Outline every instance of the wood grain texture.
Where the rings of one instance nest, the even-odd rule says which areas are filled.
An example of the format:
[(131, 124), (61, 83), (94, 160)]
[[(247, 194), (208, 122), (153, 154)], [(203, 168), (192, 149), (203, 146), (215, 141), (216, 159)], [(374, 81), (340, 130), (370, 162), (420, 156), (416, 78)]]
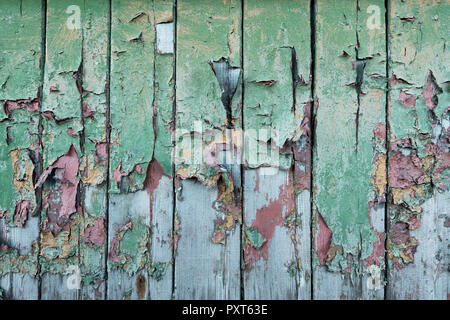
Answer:
[(42, 4), (31, 1), (12, 3), (1, 2), (0, 6), (2, 30), (0, 38), (0, 49), (1, 53), (0, 64), (0, 102), (3, 106), (0, 117), (0, 180), (2, 187), (0, 194), (0, 285), (5, 299), (38, 299), (38, 254), (39, 220), (38, 215), (40, 203), (39, 194), (34, 188), (35, 178), (40, 173), (39, 116), (39, 95), (42, 77), (40, 63), (42, 56)]
[(116, 0), (112, 2), (111, 33), (111, 72), (110, 111), (111, 117), (110, 178), (108, 278), (108, 299), (148, 299), (148, 270), (150, 235), (150, 193), (145, 188), (145, 181), (154, 150), (155, 135), (153, 124), (154, 60), (154, 46), (155, 36), (153, 2), (147, 1), (122, 1)]
[[(309, 202), (310, 176), (310, 142), (307, 130), (309, 109), (311, 105), (310, 78), (311, 57), (309, 24), (310, 20), (310, 5), (308, 1), (286, 1), (274, 3), (267, 1), (244, 1), (244, 65), (245, 93), (244, 97), (245, 163), (249, 168), (256, 168), (260, 166), (273, 166), (259, 169), (255, 172), (249, 169), (245, 169), (244, 180), (244, 245), (244, 294), (246, 299), (310, 299), (310, 243), (303, 237), (309, 234), (310, 208), (302, 200)], [(261, 244), (254, 244), (248, 233), (262, 236), (265, 241)], [(300, 26), (305, 26), (304, 32), (298, 32)], [(307, 197), (295, 195), (303, 191)]]
[(172, 239), (174, 196), (172, 165), (174, 116), (173, 109), (175, 90), (175, 44), (174, 40), (175, 32), (174, 1), (156, 0), (154, 4), (154, 13), (156, 38), (160, 41), (164, 42), (164, 51), (158, 44), (158, 40), (155, 47), (155, 62), (154, 66), (155, 78), (154, 87), (153, 114), (156, 133), (153, 160), (149, 173), (150, 182), (147, 187), (150, 193), (151, 207), (150, 211), (151, 223), (150, 273), (148, 284), (149, 298), (155, 300), (172, 298), (173, 280), (173, 246)]
[[(237, 92), (226, 92), (227, 102), (223, 98), (222, 84), (218, 81), (221, 77), (214, 68), (215, 63), (223, 63), (236, 68), (241, 67), (240, 52), (240, 22), (241, 10), (240, 1), (222, 1), (213, 5), (208, 1), (177, 1), (176, 100), (176, 139), (175, 162), (178, 185), (176, 204), (176, 215), (180, 223), (178, 232), (179, 240), (175, 253), (175, 299), (238, 299), (240, 295), (240, 255), (236, 254), (240, 249), (240, 238), (237, 224), (240, 219), (240, 182), (239, 165), (235, 163), (234, 146), (222, 153), (220, 149), (224, 139), (239, 148), (233, 132), (241, 127), (240, 112), (241, 93), (238, 86)], [(232, 160), (222, 162), (223, 158)], [(194, 148), (189, 144), (193, 140)]]
[(82, 21), (83, 33), (83, 76), (82, 80), (83, 98), (82, 106), (83, 138), (83, 158), (80, 165), (80, 171), (82, 186), (83, 219), (81, 229), (80, 256), (82, 283), (81, 299), (104, 299), (105, 295), (106, 268), (105, 264), (106, 258), (106, 230), (107, 194), (108, 142), (107, 127), (108, 105), (107, 97), (108, 59), (108, 46), (110, 34), (109, 25), (109, 1), (102, 1), (92, 0), (84, 2)]
[(450, 180), (448, 175), (449, 163), (449, 151), (448, 140), (450, 135), (448, 120), (450, 115), (448, 87), (449, 74), (447, 65), (449, 58), (445, 34), (448, 29), (448, 16), (450, 5), (448, 1), (425, 2), (419, 1), (398, 1), (392, 0), (389, 9), (389, 44), (391, 54), (389, 64), (390, 87), (389, 116), (390, 129), (389, 164), (389, 188), (391, 195), (389, 206), (388, 252), (389, 264), (387, 299), (448, 299), (448, 240), (447, 229), (442, 225), (448, 216), (448, 193)]
[(80, 78), (82, 73), (82, 38), (81, 17), (72, 24), (68, 23), (69, 15), (66, 11), (69, 6), (73, 5), (81, 11), (83, 7), (83, 1), (53, 1), (47, 3), (46, 32), (45, 46), (46, 50), (43, 93), (42, 100), (42, 129), (43, 169), (37, 185), (42, 187), (42, 197), (43, 205), (41, 215), (40, 254), (39, 260), (42, 277), (41, 284), (41, 299), (77, 299), (79, 290), (69, 288), (66, 283), (70, 267), (79, 268), (79, 234), (81, 218), (76, 197), (79, 185), (78, 173), (81, 150), (80, 134), (83, 129), (81, 117), (82, 95), (81, 82)]
[[(372, 29), (366, 26), (368, 1), (344, 1), (337, 3), (319, 0), (317, 4), (316, 27), (316, 74), (315, 83), (317, 104), (313, 168), (314, 194), (314, 286), (314, 298), (341, 299), (383, 299), (384, 241), (383, 204), (385, 200), (386, 170), (385, 138), (386, 134), (385, 119), (385, 47), (384, 20), (381, 9), (384, 5), (381, 0), (375, 4), (380, 10), (380, 29)], [(369, 283), (367, 276), (372, 278), (373, 290), (366, 290)], [(340, 272), (336, 276), (330, 272)]]
[(0, 235), (0, 299), (158, 300), (163, 299), (373, 299), (444, 300), (449, 298), (450, 125), (448, 54), (448, 0), (261, 0), (13, 0), (0, 2)]

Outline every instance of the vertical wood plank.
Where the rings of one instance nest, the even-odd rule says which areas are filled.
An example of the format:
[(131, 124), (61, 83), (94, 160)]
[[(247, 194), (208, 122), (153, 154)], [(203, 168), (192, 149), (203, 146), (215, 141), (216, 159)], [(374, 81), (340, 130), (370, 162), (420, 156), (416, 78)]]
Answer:
[(390, 87), (389, 116), (390, 135), (389, 158), (389, 189), (390, 193), (388, 250), (389, 266), (387, 293), (387, 299), (448, 299), (448, 226), (448, 209), (450, 205), (448, 193), (450, 182), (448, 173), (450, 155), (448, 145), (450, 134), (448, 122), (450, 118), (448, 71), (446, 67), (449, 60), (446, 37), (449, 24), (447, 17), (450, 11), (450, 5), (448, 1), (425, 2), (421, 1), (403, 1), (391, 0), (389, 10), (389, 46), (391, 54), (389, 64)]
[[(269, 165), (269, 168), (246, 169), (244, 176), (244, 217), (245, 225), (243, 234), (244, 248), (244, 295), (246, 299), (310, 299), (310, 208), (309, 204), (310, 174), (310, 147), (309, 116), (311, 107), (310, 76), (311, 53), (310, 42), (310, 5), (308, 1), (297, 2), (293, 1), (274, 2), (266, 1), (244, 1), (244, 64), (245, 94), (244, 98), (245, 158), (245, 165), (252, 168)], [(271, 155), (266, 155), (268, 147)]]
[(82, 24), (83, 1), (47, 1), (46, 49), (42, 113), (42, 128), (43, 170), (37, 185), (43, 188), (43, 203), (41, 215), (40, 254), (40, 270), (42, 275), (41, 292), (42, 299), (77, 299), (79, 295), (76, 274), (72, 286), (68, 285), (69, 275), (80, 270), (79, 251), (81, 208), (77, 195), (81, 187), (78, 176), (80, 159), (82, 155), (82, 142), (81, 137), (83, 129), (81, 108), (82, 104), (83, 39)]
[(171, 240), (171, 231), (173, 227), (173, 216), (174, 196), (172, 172), (173, 113), (175, 78), (174, 72), (175, 64), (175, 47), (174, 38), (175, 32), (174, 1), (156, 0), (154, 4), (154, 26), (156, 35), (155, 58), (154, 70), (155, 74), (153, 107), (155, 130), (155, 143), (153, 159), (149, 172), (148, 189), (150, 193), (151, 207), (150, 211), (151, 227), (151, 241), (149, 269), (149, 296), (151, 300), (162, 299), (171, 299), (173, 283), (173, 250)]
[[(239, 255), (240, 241), (239, 229), (236, 224), (240, 221), (240, 178), (238, 158), (240, 119), (240, 90), (232, 87), (237, 84), (240, 65), (240, 26), (241, 8), (240, 1), (225, 1), (212, 3), (208, 1), (184, 1), (177, 1), (176, 78), (176, 152), (177, 198), (175, 202), (177, 218), (174, 224), (173, 240), (175, 247), (175, 299), (237, 299), (240, 295), (240, 259)], [(228, 150), (223, 150), (223, 144), (234, 145)], [(230, 82), (219, 83), (226, 78)], [(192, 139), (194, 147), (190, 147)]]
[(103, 299), (105, 295), (105, 274), (106, 268), (105, 264), (106, 244), (106, 207), (108, 146), (107, 145), (107, 118), (108, 108), (106, 95), (108, 70), (108, 45), (110, 36), (109, 23), (109, 1), (88, 0), (84, 2), (82, 25), (83, 29), (83, 72), (82, 76), (83, 90), (82, 115), (83, 127), (83, 140), (84, 156), (80, 165), (81, 179), (83, 187), (82, 194), (83, 216), (81, 231), (80, 256), (82, 284), (81, 299)]
[(2, 33), (0, 37), (0, 103), (2, 107), (0, 118), (0, 180), (2, 185), (0, 195), (0, 286), (4, 299), (38, 299), (37, 261), (38, 257), (39, 220), (37, 214), (40, 204), (38, 193), (34, 188), (34, 177), (40, 172), (39, 120), (41, 77), (40, 63), (42, 56), (42, 6), (40, 2), (23, 1), (19, 2), (1, 2), (0, 7), (0, 22), (2, 26)]
[[(384, 1), (324, 1), (318, 0), (317, 4), (316, 29), (316, 72), (315, 83), (317, 104), (316, 109), (313, 180), (314, 184), (314, 292), (313, 299), (382, 299), (384, 295), (383, 285), (384, 255), (384, 209), (386, 180), (385, 127), (385, 66)], [(369, 27), (370, 10), (369, 5), (375, 6), (378, 13), (376, 28)]]
[(112, 0), (111, 51), (111, 83), (110, 100), (111, 127), (109, 213), (108, 299), (148, 299), (148, 270), (150, 235), (150, 194), (145, 188), (145, 182), (154, 150), (154, 142), (155, 138), (153, 122), (154, 52), (155, 33), (154, 24), (153, 1)]

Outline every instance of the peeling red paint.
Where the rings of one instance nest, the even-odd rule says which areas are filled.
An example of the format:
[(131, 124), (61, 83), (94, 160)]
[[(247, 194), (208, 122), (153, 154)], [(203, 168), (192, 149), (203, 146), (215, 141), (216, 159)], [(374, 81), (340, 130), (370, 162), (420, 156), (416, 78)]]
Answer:
[(426, 105), (430, 110), (434, 109), (434, 108), (438, 103), (437, 95), (441, 93), (442, 93), (442, 89), (437, 85), (436, 80), (432, 72), (430, 71), (428, 76), (426, 85), (422, 92), (422, 94), (424, 101)]
[(389, 84), (391, 87), (397, 83), (412, 85), (412, 84), (401, 78), (399, 78), (394, 74), (393, 73), (389, 81)]
[(118, 255), (119, 253), (119, 248), (120, 234), (121, 232), (132, 228), (132, 222), (130, 221), (119, 229), (115, 234), (115, 235), (110, 244), (110, 250), (108, 258), (112, 261), (118, 263), (120, 262), (120, 259)]
[(118, 167), (114, 169), (113, 174), (113, 178), (116, 182), (117, 184), (117, 188), (120, 189), (122, 177), (127, 176), (127, 174), (122, 172), (121, 171), (122, 164), (120, 163)]
[[(163, 168), (159, 162), (155, 159), (153, 159), (150, 163), (147, 168), (147, 173), (145, 181), (144, 180), (144, 185), (147, 190), (147, 191), (151, 196), (153, 201), (153, 193), (158, 187), (159, 183), (161, 179), (165, 174)], [(139, 172), (141, 170), (140, 168), (138, 172), (136, 168), (136, 172), (140, 173)]]
[(53, 231), (55, 234), (59, 232), (62, 227), (66, 225), (70, 215), (76, 212), (76, 199), (79, 180), (77, 177), (79, 166), (79, 159), (75, 149), (72, 145), (67, 153), (59, 158), (43, 172), (36, 185), (37, 187), (42, 186), (47, 179), (51, 176), (56, 181), (55, 185), (58, 190), (51, 190), (47, 196), (43, 200), (44, 209), (46, 209), (49, 221), (49, 225), (53, 227)]
[(325, 265), (327, 260), (327, 255), (330, 248), (331, 242), (332, 231), (328, 227), (326, 223), (323, 218), (319, 212), (317, 212), (316, 219), (316, 230), (314, 238), (315, 239), (314, 244), (314, 249), (317, 255), (318, 259), (320, 265)]
[(74, 128), (68, 128), (67, 130), (67, 134), (74, 138), (77, 138), (77, 135), (73, 129)]
[(36, 99), (23, 99), (12, 101), (6, 101), (4, 104), (4, 110), (5, 114), (9, 115), (13, 110), (19, 109), (26, 108), (28, 112), (30, 112), (39, 111), (40, 107), (39, 101), (38, 98), (34, 98)]
[(312, 106), (312, 101), (308, 101), (303, 108), (303, 119), (300, 127), (302, 134), (300, 138), (300, 142), (302, 145), (296, 144), (298, 145), (293, 147), (294, 163), (295, 163), (294, 170), (294, 187), (297, 193), (306, 190), (310, 190), (311, 176), (311, 153), (312, 146), (311, 141), (311, 128)]
[(417, 184), (421, 184), (425, 182), (427, 178), (423, 169), (421, 165), (419, 157), (414, 153), (409, 156), (406, 156), (399, 152), (391, 156), (389, 163), (389, 183), (391, 187), (398, 188), (406, 188)]
[[(267, 261), (268, 259), (270, 244), (274, 234), (276, 226), (283, 226), (286, 217), (290, 215), (295, 209), (295, 199), (294, 192), (290, 184), (281, 186), (279, 196), (275, 201), (271, 201), (267, 206), (257, 210), (255, 220), (249, 229), (256, 228), (261, 235), (266, 240), (259, 249), (253, 248), (247, 241), (244, 245), (244, 257), (246, 264), (246, 268), (250, 269), (254, 263), (260, 260), (261, 258)], [(285, 214), (283, 217), (283, 211)]]
[(378, 241), (373, 243), (373, 250), (369, 257), (365, 258), (363, 264), (365, 268), (369, 268), (370, 265), (375, 265), (380, 266), (383, 260), (384, 260), (385, 250), (385, 234), (384, 232), (378, 233), (377, 231)]
[(82, 240), (92, 247), (94, 245), (98, 246), (102, 246), (105, 242), (106, 236), (104, 220), (103, 218), (99, 218), (94, 220), (93, 225), (91, 225), (87, 226), (84, 230), (84, 234), (82, 238)]
[(383, 142), (385, 141), (386, 137), (386, 128), (385, 124), (381, 123), (377, 123), (374, 128), (373, 131), (374, 135)]
[(17, 227), (23, 227), (25, 224), (28, 217), (28, 213), (31, 213), (31, 204), (29, 200), (22, 200), (16, 205), (15, 210), (14, 217), (14, 221)]
[(253, 83), (257, 85), (263, 85), (269, 87), (273, 86), (276, 82), (275, 80), (268, 80), (264, 81), (250, 81), (250, 83)]
[(94, 156), (95, 162), (97, 164), (105, 162), (107, 159), (107, 143), (101, 142), (95, 144), (96, 152)]
[(88, 103), (84, 102), (83, 103), (83, 117), (86, 118), (87, 118), (93, 115), (95, 112), (91, 110), (91, 109)]
[(414, 108), (415, 106), (416, 101), (414, 96), (411, 94), (409, 94), (405, 91), (401, 90), (400, 93), (399, 99), (398, 100), (403, 106), (411, 108)]

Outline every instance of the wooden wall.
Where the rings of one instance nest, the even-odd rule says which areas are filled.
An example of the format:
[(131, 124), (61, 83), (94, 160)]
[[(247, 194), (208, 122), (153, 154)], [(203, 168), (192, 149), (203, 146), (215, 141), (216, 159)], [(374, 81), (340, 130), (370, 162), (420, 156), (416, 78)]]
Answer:
[(450, 160), (450, 84), (448, 39), (450, 0), (222, 0), (0, 0), (0, 195), (0, 299), (449, 299)]

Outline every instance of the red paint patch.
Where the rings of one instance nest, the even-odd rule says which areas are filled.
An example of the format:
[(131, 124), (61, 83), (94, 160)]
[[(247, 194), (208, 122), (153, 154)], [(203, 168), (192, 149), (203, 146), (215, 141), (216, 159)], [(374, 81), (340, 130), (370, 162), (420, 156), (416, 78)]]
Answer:
[(113, 178), (116, 182), (118, 190), (119, 189), (120, 189), (122, 177), (128, 175), (125, 173), (121, 172), (122, 163), (121, 165), (121, 162), (115, 170), (114, 168), (113, 174)]
[(43, 204), (48, 216), (50, 220), (50, 225), (53, 226), (53, 230), (54, 234), (58, 233), (62, 227), (66, 225), (71, 214), (76, 213), (76, 199), (79, 180), (77, 177), (79, 166), (79, 159), (75, 149), (72, 145), (67, 153), (59, 158), (43, 172), (36, 185), (37, 187), (42, 186), (50, 175), (52, 178), (52, 185), (48, 195), (44, 199)]
[(90, 105), (85, 102), (83, 102), (83, 117), (86, 118), (92, 116), (95, 112), (91, 110)]
[(121, 227), (115, 234), (115, 235), (110, 244), (110, 250), (108, 258), (112, 261), (118, 263), (120, 262), (120, 258), (118, 257), (119, 251), (119, 247), (120, 233), (127, 230), (132, 229), (132, 223), (131, 221)]
[(293, 147), (294, 163), (294, 185), (296, 192), (300, 192), (304, 190), (310, 190), (311, 174), (311, 128), (312, 106), (312, 102), (310, 101), (306, 103), (303, 109), (303, 119), (300, 127), (302, 131), (302, 134), (300, 138), (300, 143), (298, 143)]
[(409, 94), (402, 90), (401, 92), (400, 90), (400, 95), (398, 100), (403, 106), (411, 108), (414, 108), (415, 106), (416, 101), (414, 96), (411, 94)]
[(91, 225), (87, 226), (84, 230), (84, 234), (82, 238), (83, 241), (87, 243), (91, 248), (93, 245), (102, 246), (105, 242), (106, 235), (105, 228), (104, 219), (102, 218), (98, 218), (100, 219), (95, 219), (93, 225)]
[(39, 111), (40, 107), (38, 98), (34, 98), (36, 99), (22, 99), (14, 101), (6, 101), (4, 104), (4, 108), (5, 114), (9, 115), (13, 110), (26, 108), (28, 112)]
[(391, 187), (398, 188), (406, 188), (415, 185), (424, 183), (426, 179), (425, 173), (420, 163), (419, 157), (415, 154), (411, 154), (410, 156), (405, 156), (399, 152), (391, 156), (389, 164), (389, 183)]
[[(291, 214), (295, 209), (295, 198), (293, 190), (290, 184), (281, 186), (279, 196), (275, 201), (271, 201), (267, 206), (257, 210), (256, 217), (250, 228), (256, 228), (261, 235), (266, 240), (259, 249), (252, 247), (249, 243), (245, 243), (244, 248), (244, 257), (246, 264), (246, 268), (250, 269), (254, 263), (260, 260), (261, 258), (267, 261), (269, 252), (270, 244), (274, 234), (276, 226), (283, 226), (285, 218)], [(283, 211), (286, 214), (283, 216)]]
[(97, 164), (101, 163), (106, 161), (107, 157), (107, 143), (101, 142), (102, 143), (97, 143), (95, 144), (96, 152), (94, 156), (95, 162)]
[(22, 200), (16, 205), (15, 209), (14, 218), (15, 225), (18, 227), (23, 227), (28, 217), (28, 213), (31, 213), (31, 205), (30, 201), (26, 200)]
[(365, 268), (367, 268), (371, 265), (375, 265), (380, 266), (381, 262), (384, 260), (385, 250), (385, 234), (386, 233), (382, 232), (381, 233), (377, 233), (378, 239), (378, 241), (373, 243), (373, 250), (370, 256), (365, 259), (364, 260), (363, 264)]
[(326, 265), (327, 255), (330, 247), (331, 241), (332, 232), (327, 225), (320, 213), (317, 210), (316, 221), (316, 229), (314, 238), (315, 240), (314, 245), (314, 249), (318, 257), (319, 265)]
[(426, 85), (422, 92), (422, 95), (425, 103), (427, 107), (431, 110), (438, 104), (438, 100), (437, 95), (441, 93), (442, 93), (442, 89), (440, 88), (436, 82), (436, 80), (432, 72), (430, 71), (428, 76)]

